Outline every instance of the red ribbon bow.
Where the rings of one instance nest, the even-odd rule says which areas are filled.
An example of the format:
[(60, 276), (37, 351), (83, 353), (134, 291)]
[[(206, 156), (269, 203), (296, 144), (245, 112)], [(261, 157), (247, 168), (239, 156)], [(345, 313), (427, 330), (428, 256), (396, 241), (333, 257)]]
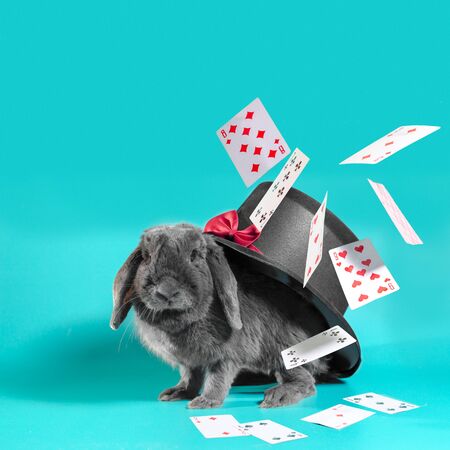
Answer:
[(238, 215), (235, 209), (221, 214), (209, 220), (204, 227), (204, 233), (210, 233), (216, 236), (232, 240), (238, 244), (262, 254), (262, 252), (252, 244), (260, 237), (260, 232), (254, 224), (251, 225), (242, 230), (238, 230)]

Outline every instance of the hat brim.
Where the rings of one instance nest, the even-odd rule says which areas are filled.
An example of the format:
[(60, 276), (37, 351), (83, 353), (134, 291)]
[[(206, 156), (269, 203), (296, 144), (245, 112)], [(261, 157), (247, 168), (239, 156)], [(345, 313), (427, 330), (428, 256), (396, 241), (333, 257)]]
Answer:
[[(338, 310), (332, 305), (321, 299), (320, 293), (312, 286), (308, 285), (303, 289), (303, 280), (301, 276), (292, 272), (278, 263), (265, 256), (229, 240), (215, 236), (213, 236), (216, 242), (223, 247), (227, 257), (242, 261), (249, 267), (256, 272), (261, 273), (287, 286), (299, 294), (299, 301), (306, 301), (310, 303), (319, 314), (322, 319), (331, 327), (338, 325), (351, 335), (356, 339), (356, 335), (349, 324)], [(351, 376), (358, 368), (361, 362), (361, 352), (359, 344), (357, 340), (356, 342), (333, 353), (329, 362), (330, 371), (335, 377), (343, 378)], [(318, 333), (323, 330), (317, 329)]]

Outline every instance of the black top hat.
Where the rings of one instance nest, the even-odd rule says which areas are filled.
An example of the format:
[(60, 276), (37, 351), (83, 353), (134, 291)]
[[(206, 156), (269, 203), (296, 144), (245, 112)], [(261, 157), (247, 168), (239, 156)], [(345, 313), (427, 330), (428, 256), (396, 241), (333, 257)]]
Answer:
[[(351, 230), (331, 212), (327, 209), (325, 218), (323, 247), (324, 257), (303, 289), (303, 275), (305, 271), (309, 231), (312, 218), (319, 208), (320, 203), (298, 190), (291, 188), (264, 228), (255, 244), (262, 254), (256, 252), (227, 239), (215, 236), (215, 240), (224, 248), (227, 258), (234, 261), (241, 261), (253, 270), (273, 278), (299, 293), (299, 301), (308, 301), (318, 314), (298, 319), (305, 321), (305, 328), (315, 335), (327, 328), (338, 325), (356, 338), (355, 334), (343, 315), (348, 305), (332, 264), (327, 254), (330, 249), (359, 240)], [(349, 377), (359, 368), (361, 359), (359, 342), (356, 342), (330, 355), (329, 366), (332, 374), (338, 377)], [(237, 211), (239, 219), (239, 230), (251, 225), (249, 217), (271, 185), (270, 181), (258, 185)]]

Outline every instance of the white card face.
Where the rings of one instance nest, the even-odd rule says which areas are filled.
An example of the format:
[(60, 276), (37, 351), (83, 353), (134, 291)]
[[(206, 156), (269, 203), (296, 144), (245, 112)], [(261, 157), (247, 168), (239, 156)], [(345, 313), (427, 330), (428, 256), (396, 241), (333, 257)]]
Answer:
[(308, 436), (306, 435), (284, 426), (270, 420), (263, 420), (251, 422), (241, 424), (241, 429), (253, 436), (271, 444), (275, 444), (305, 438)]
[(220, 438), (242, 436), (246, 435), (239, 426), (239, 422), (231, 415), (213, 415), (211, 416), (198, 416), (190, 417), (191, 420), (205, 438)]
[(368, 181), (374, 190), (380, 201), (396, 227), (406, 242), (412, 245), (424, 244), (423, 243), (399, 208), (383, 184), (375, 183), (369, 179)]
[(394, 414), (414, 409), (419, 408), (419, 406), (374, 393), (370, 392), (354, 396), (344, 398), (344, 400), (369, 408), (382, 412), (389, 414)]
[(305, 167), (310, 159), (297, 148), (292, 154), (274, 181), (253, 212), (250, 216), (251, 222), (261, 231), (267, 223), (272, 215), (281, 203), (285, 196)]
[(324, 224), (326, 212), (327, 198), (327, 192), (321, 205), (311, 221), (308, 244), (303, 287), (305, 287), (310, 278), (318, 266), (322, 258)]
[(343, 161), (339, 164), (376, 164), (389, 157), (406, 147), (417, 141), (438, 130), (440, 127), (435, 126), (413, 125), (406, 125), (400, 127), (359, 151)]
[(372, 412), (358, 408), (351, 407), (346, 405), (339, 404), (312, 415), (306, 417), (301, 420), (322, 425), (336, 429), (341, 429), (363, 420), (375, 414)]
[(219, 138), (247, 187), (251, 185), (290, 153), (290, 149), (278, 130), (276, 126), (259, 99), (257, 98), (235, 116), (215, 133)]
[(282, 351), (281, 354), (286, 368), (289, 369), (305, 364), (332, 353), (356, 342), (354, 338), (339, 326), (335, 326), (331, 328), (291, 347)]
[(365, 239), (349, 244), (345, 245), (329, 250), (331, 259), (346, 298), (351, 309), (356, 309), (365, 305), (373, 301), (399, 290), (400, 288), (376, 251), (369, 239)]

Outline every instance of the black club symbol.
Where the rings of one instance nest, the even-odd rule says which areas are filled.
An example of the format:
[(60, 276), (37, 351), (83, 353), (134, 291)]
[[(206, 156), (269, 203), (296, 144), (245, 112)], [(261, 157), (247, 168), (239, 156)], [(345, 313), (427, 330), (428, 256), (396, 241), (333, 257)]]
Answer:
[(295, 357), (291, 359), (290, 362), (290, 363), (294, 363), (294, 364), (298, 362), (300, 358), (299, 357)]
[(271, 210), (269, 213), (269, 218), (274, 212), (274, 210)]
[(304, 363), (308, 360), (304, 358), (300, 361), (303, 363)]
[(292, 159), (290, 162), (291, 167), (295, 162), (297, 158), (297, 156), (296, 156), (293, 158)]
[(284, 175), (283, 180), (284, 181), (288, 180), (290, 175), (290, 172), (288, 172), (288, 173)]
[(295, 171), (297, 171), (301, 168), (302, 164), (301, 162), (300, 162), (296, 164), (295, 167)]
[(347, 338), (345, 337), (343, 338), (338, 338), (337, 343), (343, 343), (345, 342)]
[(337, 336), (339, 333), (339, 331), (331, 331), (330, 334), (332, 336)]
[(267, 216), (267, 214), (265, 213), (263, 214), (262, 214), (260, 219), (259, 222), (260, 223), (264, 222), (266, 220)]
[(285, 189), (284, 185), (282, 188), (278, 190), (278, 191), (277, 197), (281, 197), (279, 196), (283, 195)]
[(256, 217), (261, 213), (262, 209), (260, 206), (256, 212), (255, 217)]
[(290, 350), (287, 354), (289, 356), (291, 356), (295, 354), (295, 351), (294, 350)]
[(279, 182), (275, 183), (272, 189), (272, 191), (274, 191), (278, 188), (279, 184)]

